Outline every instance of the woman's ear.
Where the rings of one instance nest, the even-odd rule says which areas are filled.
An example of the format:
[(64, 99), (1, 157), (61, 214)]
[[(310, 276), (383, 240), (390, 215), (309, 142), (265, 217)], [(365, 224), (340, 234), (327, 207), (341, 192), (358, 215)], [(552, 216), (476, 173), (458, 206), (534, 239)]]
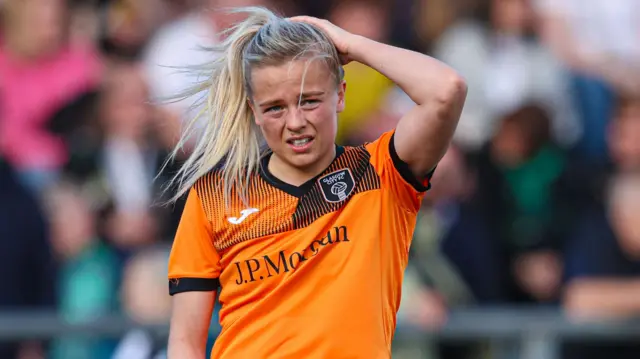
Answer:
[(338, 94), (337, 112), (340, 113), (344, 111), (346, 105), (345, 103), (346, 85), (346, 81), (342, 80), (340, 84), (339, 83)]

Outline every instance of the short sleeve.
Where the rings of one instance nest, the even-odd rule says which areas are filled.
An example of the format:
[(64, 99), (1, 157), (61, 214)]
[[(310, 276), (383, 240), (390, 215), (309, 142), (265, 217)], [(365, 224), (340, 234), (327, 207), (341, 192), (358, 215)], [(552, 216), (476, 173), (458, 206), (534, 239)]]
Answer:
[(420, 180), (416, 178), (410, 169), (408, 164), (398, 157), (394, 143), (394, 137), (395, 131), (390, 131), (385, 133), (375, 141), (366, 145), (366, 149), (370, 153), (371, 157), (370, 161), (376, 170), (381, 180), (381, 185), (392, 192), (396, 197), (402, 206), (409, 210), (416, 211), (420, 208), (421, 202), (425, 192), (430, 188), (430, 181), (433, 171), (424, 179)]
[(188, 196), (176, 234), (170, 254), (168, 275), (169, 281), (169, 293), (173, 295), (181, 292), (196, 291), (215, 291), (219, 288), (220, 262), (220, 257), (213, 244), (211, 224), (208, 220), (196, 189), (191, 189)]

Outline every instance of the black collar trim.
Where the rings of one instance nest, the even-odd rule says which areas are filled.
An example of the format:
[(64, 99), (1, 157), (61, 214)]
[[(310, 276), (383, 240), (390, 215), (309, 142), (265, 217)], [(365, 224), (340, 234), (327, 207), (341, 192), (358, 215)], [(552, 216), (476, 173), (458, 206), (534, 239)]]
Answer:
[(345, 152), (344, 147), (336, 145), (336, 156), (329, 166), (319, 174), (299, 186), (294, 186), (283, 181), (274, 176), (268, 169), (269, 162), (272, 152), (270, 151), (263, 156), (261, 160), (259, 172), (261, 176), (267, 183), (276, 188), (295, 197), (301, 197), (314, 187), (316, 181), (329, 170), (338, 158)]

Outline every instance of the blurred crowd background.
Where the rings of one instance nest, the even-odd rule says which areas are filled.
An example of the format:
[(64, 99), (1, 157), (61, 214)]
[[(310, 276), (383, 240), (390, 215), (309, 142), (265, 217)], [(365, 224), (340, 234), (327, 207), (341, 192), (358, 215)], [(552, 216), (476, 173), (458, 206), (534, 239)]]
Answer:
[[(285, 15), (307, 14), (328, 19), (351, 32), (432, 55), (457, 69), (468, 81), (469, 95), (455, 140), (437, 170), (418, 221), (398, 325), (434, 330), (446, 323), (448, 312), (463, 307), (528, 306), (557, 308), (576, 319), (630, 318), (640, 313), (640, 65), (640, 0), (133, 0), (0, 0), (0, 278), (0, 310), (53, 310), (71, 323), (87, 322), (105, 315), (126, 315), (141, 323), (166, 323), (170, 312), (166, 275), (167, 257), (182, 205), (163, 206), (163, 184), (183, 159), (161, 168), (183, 125), (198, 109), (198, 98), (166, 102), (198, 80), (180, 69), (209, 62), (212, 55), (200, 48), (219, 41), (218, 33), (239, 19), (214, 8), (251, 5), (267, 6)], [(358, 63), (346, 65), (347, 108), (339, 120), (339, 142), (346, 145), (361, 144), (392, 128), (413, 103), (384, 76)], [(167, 343), (134, 329), (117, 339), (60, 337), (44, 342), (5, 343), (0, 346), (0, 359), (161, 359)], [(481, 343), (436, 343), (398, 349), (398, 357), (456, 359), (493, 357)], [(605, 346), (581, 342), (564, 343), (563, 353), (566, 358), (640, 358), (640, 341)]]

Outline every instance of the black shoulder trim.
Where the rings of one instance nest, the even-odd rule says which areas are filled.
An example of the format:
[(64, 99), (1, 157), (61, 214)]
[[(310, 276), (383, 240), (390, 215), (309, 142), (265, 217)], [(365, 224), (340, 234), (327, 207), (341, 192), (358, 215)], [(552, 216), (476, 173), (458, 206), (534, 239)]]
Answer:
[[(395, 147), (394, 140), (395, 132), (391, 138), (389, 142), (389, 148), (390, 156), (394, 165), (394, 166), (404, 180), (412, 186), (416, 191), (420, 192), (424, 192), (428, 191), (430, 187), (430, 183), (426, 187), (422, 182), (417, 179), (411, 170), (408, 164), (398, 157)], [(435, 168), (426, 176), (429, 182), (435, 170)]]
[(178, 293), (186, 292), (201, 291), (217, 291), (220, 287), (220, 283), (219, 279), (199, 278), (176, 278), (169, 280), (169, 294), (172, 296)]

